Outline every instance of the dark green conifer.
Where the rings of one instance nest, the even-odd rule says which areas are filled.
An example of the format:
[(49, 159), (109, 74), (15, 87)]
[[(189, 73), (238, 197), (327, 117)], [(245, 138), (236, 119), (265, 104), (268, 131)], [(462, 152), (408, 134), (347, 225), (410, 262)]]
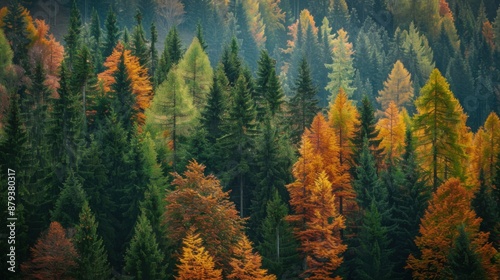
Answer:
[(66, 45), (66, 52), (68, 55), (68, 66), (72, 69), (75, 56), (79, 49), (81, 44), (81, 37), (80, 39), (82, 28), (82, 21), (80, 12), (78, 8), (75, 0), (73, 0), (70, 15), (70, 21), (67, 34), (64, 38)]
[(117, 23), (117, 18), (115, 13), (110, 5), (107, 15), (105, 23), (106, 35), (106, 40), (104, 45), (103, 56), (105, 58), (109, 57), (112, 53), (118, 42), (119, 38), (119, 29)]
[(62, 191), (61, 192), (55, 204), (55, 207), (53, 211), (51, 211), (51, 220), (59, 222), (64, 228), (74, 228), (78, 223), (79, 219), (79, 215), (86, 200), (86, 196), (82, 188), (82, 183), (81, 185), (80, 179), (77, 178), (72, 170), (70, 170)]
[(481, 263), (481, 258), (478, 253), (476, 253), (469, 237), (465, 230), (465, 226), (463, 224), (458, 227), (459, 235), (455, 240), (447, 259), (449, 264), (449, 269), (453, 275), (453, 279), (474, 280), (478, 280), (487, 279), (484, 269)]

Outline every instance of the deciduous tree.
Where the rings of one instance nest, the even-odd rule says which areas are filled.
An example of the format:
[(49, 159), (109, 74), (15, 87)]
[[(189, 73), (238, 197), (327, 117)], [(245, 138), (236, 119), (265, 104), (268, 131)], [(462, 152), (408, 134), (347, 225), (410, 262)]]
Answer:
[(387, 79), (384, 83), (384, 89), (379, 92), (379, 97), (376, 98), (380, 104), (383, 110), (387, 110), (391, 101), (394, 102), (397, 108), (405, 108), (409, 109), (409, 107), (413, 98), (414, 89), (413, 84), (411, 80), (411, 75), (400, 60), (397, 60), (394, 65), (392, 70)]
[(230, 263), (231, 270), (227, 277), (228, 279), (247, 280), (259, 279), (264, 280), (277, 280), (276, 276), (272, 275), (269, 275), (266, 269), (262, 269), (261, 266), (262, 257), (258, 253), (254, 253), (252, 248), (252, 244), (248, 238), (244, 234), (233, 249), (233, 256)]

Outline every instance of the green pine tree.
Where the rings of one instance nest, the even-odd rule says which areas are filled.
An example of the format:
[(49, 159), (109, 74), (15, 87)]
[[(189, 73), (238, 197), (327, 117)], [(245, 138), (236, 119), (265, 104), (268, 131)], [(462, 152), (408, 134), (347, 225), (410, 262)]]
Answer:
[(139, 218), (135, 227), (134, 234), (126, 253), (125, 258), (125, 265), (124, 269), (127, 275), (132, 276), (137, 279), (165, 279), (165, 266), (163, 253), (159, 250), (155, 233), (154, 233), (150, 223), (145, 214), (142, 214)]
[(215, 140), (222, 136), (222, 125), (227, 109), (228, 103), (226, 100), (228, 95), (225, 91), (227, 84), (222, 83), (227, 83), (227, 79), (221, 66), (219, 66), (216, 72), (213, 77), (212, 85), (208, 94), (207, 100), (207, 104), (204, 108), (201, 114), (201, 122), (202, 126), (206, 131), (211, 143), (215, 143)]
[(156, 44), (158, 39), (158, 35), (156, 26), (154, 22), (154, 20), (151, 24), (150, 29), (150, 44), (149, 53), (151, 61), (149, 71), (151, 79), (155, 82), (152, 83), (155, 87), (156, 83), (156, 75), (155, 75), (158, 65), (158, 52), (156, 48)]
[(239, 55), (239, 47), (237, 42), (237, 38), (233, 37), (229, 45), (225, 46), (222, 56), (221, 61), (224, 67), (225, 74), (228, 79), (231, 86), (234, 86), (242, 71), (242, 63), (241, 59)]
[(499, 238), (500, 223), (498, 206), (493, 196), (493, 192), (492, 188), (486, 185), (484, 178), (484, 174), (482, 170), (481, 170), (479, 179), (480, 183), (479, 189), (476, 192), (471, 204), (478, 217), (482, 218), (480, 227), (480, 231), (490, 233), (489, 237), (489, 241), (498, 244)]
[(103, 240), (97, 232), (98, 224), (94, 215), (91, 210), (87, 201), (85, 201), (79, 216), (79, 221), (76, 227), (76, 231), (73, 240), (76, 249), (80, 257), (78, 259), (78, 268), (77, 279), (84, 280), (89, 280), (93, 279), (100, 280), (110, 279), (111, 271), (107, 256), (106, 250), (103, 244)]
[(359, 164), (356, 168), (356, 178), (353, 183), (354, 189), (356, 192), (356, 197), (359, 206), (363, 209), (369, 209), (372, 200), (374, 199), (377, 201), (383, 201), (387, 193), (380, 192), (381, 189), (375, 165), (374, 157), (369, 148), (368, 139), (366, 136), (363, 139), (363, 144), (361, 152), (359, 158)]
[(196, 26), (196, 37), (197, 37), (200, 44), (204, 51), (206, 51), (208, 46), (204, 38), (203, 32), (203, 28), (200, 21), (199, 20)]
[(90, 29), (90, 35), (92, 36), (93, 40), (90, 47), (92, 51), (93, 60), (94, 64), (94, 73), (100, 73), (104, 71), (104, 67), (103, 65), (104, 59), (102, 53), (103, 42), (103, 38), (100, 20), (99, 15), (95, 9), (92, 10)]
[(65, 228), (73, 228), (78, 225), (79, 215), (86, 200), (86, 195), (82, 188), (82, 183), (81, 185), (80, 179), (77, 178), (72, 170), (70, 170), (62, 191), (61, 192), (55, 204), (55, 207), (53, 211), (51, 211), (51, 220), (59, 222)]
[(27, 68), (29, 68), (27, 58), (28, 60), (28, 49), (32, 39), (27, 29), (27, 23), (24, 17), (23, 13), (25, 12), (26, 8), (23, 7), (19, 1), (10, 1), (7, 7), (7, 13), (3, 19), (5, 36), (10, 43), (13, 53), (13, 58), (12, 63), (24, 67), (26, 71), (31, 71)]
[(156, 81), (158, 85), (162, 83), (166, 78), (169, 71), (173, 66), (178, 64), (182, 57), (183, 56), (182, 45), (177, 29), (174, 25), (169, 31), (166, 38), (164, 51), (162, 53), (158, 66), (157, 73), (157, 77)]

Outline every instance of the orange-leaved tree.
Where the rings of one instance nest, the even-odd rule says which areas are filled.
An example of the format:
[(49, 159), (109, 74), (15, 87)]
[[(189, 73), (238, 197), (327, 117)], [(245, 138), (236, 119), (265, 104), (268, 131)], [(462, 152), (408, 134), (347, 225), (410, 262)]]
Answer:
[(238, 241), (238, 242), (233, 251), (234, 256), (231, 259), (230, 265), (231, 267), (231, 273), (227, 277), (228, 279), (241, 280), (276, 280), (276, 276), (268, 274), (267, 270), (261, 268), (262, 258), (259, 254), (252, 251), (252, 244), (245, 235)]
[(389, 104), (392, 100), (398, 108), (410, 106), (414, 94), (414, 90), (413, 85), (411, 79), (411, 75), (400, 60), (397, 60), (394, 65), (392, 70), (387, 79), (384, 83), (384, 89), (379, 91), (379, 97), (375, 98), (381, 104), (382, 110), (386, 110), (389, 106)]
[(196, 233), (193, 227), (188, 232), (186, 237), (183, 240), (182, 254), (179, 260), (180, 264), (177, 265), (178, 271), (178, 276), (174, 277), (178, 280), (222, 280), (222, 270), (218, 269), (215, 269), (215, 264), (213, 258), (203, 246), (203, 242), (199, 234)]
[(338, 173), (343, 179), (334, 188), (339, 199), (339, 213), (344, 214), (343, 208), (344, 208), (343, 198), (351, 200), (355, 197), (355, 194), (350, 183), (351, 179), (349, 172), (353, 154), (353, 145), (351, 140), (355, 135), (359, 122), (358, 111), (341, 87), (335, 99), (331, 104), (328, 114), (329, 124), (333, 129), (337, 141), (336, 146), (338, 147), (339, 173)]
[(112, 86), (115, 82), (115, 72), (118, 71), (118, 66), (120, 62), (120, 58), (123, 52), (124, 57), (124, 61), (131, 84), (133, 94), (136, 96), (136, 103), (133, 110), (137, 112), (137, 117), (138, 123), (142, 125), (145, 119), (144, 111), (149, 107), (153, 95), (152, 88), (153, 90), (148, 74), (148, 70), (140, 65), (138, 58), (132, 55), (130, 50), (124, 50), (124, 47), (120, 42), (115, 48), (104, 64), (107, 69), (98, 75), (98, 79), (103, 82), (104, 90), (109, 93), (111, 90)]
[(386, 158), (393, 162), (393, 158), (397, 158), (403, 154), (404, 150), (406, 127), (403, 114), (399, 111), (397, 106), (395, 102), (391, 101), (383, 114), (383, 117), (378, 121), (377, 126), (380, 132), (379, 135), (379, 139), (381, 139), (380, 146), (383, 147), (386, 152)]
[(464, 225), (464, 228), (471, 241), (476, 253), (481, 257), (481, 264), (489, 279), (498, 279), (498, 266), (491, 261), (497, 252), (491, 243), (487, 243), (489, 234), (490, 233), (480, 232), (479, 228), (481, 221), (471, 209), (471, 199), (472, 193), (464, 188), (461, 184), (460, 180), (453, 178), (441, 185), (433, 195), (428, 207), (421, 221), (420, 230), (420, 236), (416, 236), (415, 243), (422, 254), (418, 257), (411, 254), (408, 259), (406, 268), (412, 270), (413, 279), (449, 279), (453, 278), (450, 271), (448, 256), (451, 249), (459, 234), (459, 226)]
[(76, 261), (78, 255), (71, 241), (67, 238), (63, 227), (57, 222), (52, 222), (49, 227), (48, 232), (38, 239), (36, 244), (31, 250), (31, 259), (21, 265), (21, 272), (30, 279), (72, 279), (72, 273), (77, 266)]
[(340, 277), (332, 277), (332, 272), (338, 268), (343, 261), (343, 257), (339, 256), (348, 248), (342, 242), (339, 231), (345, 228), (345, 222), (344, 217), (340, 215), (336, 209), (334, 202), (335, 197), (332, 191), (332, 185), (329, 181), (326, 173), (323, 170), (317, 177), (311, 192), (311, 203), (315, 205), (314, 214), (307, 222), (307, 228), (303, 231), (299, 232), (298, 235), (302, 243), (301, 249), (305, 253), (307, 268), (304, 274), (309, 279), (340, 279)]
[(223, 191), (219, 180), (213, 175), (204, 176), (205, 166), (193, 161), (188, 164), (183, 175), (176, 173), (172, 174), (174, 178), (171, 184), (176, 188), (167, 194), (165, 199), (166, 205), (163, 222), (168, 229), (167, 234), (167, 239), (173, 247), (179, 246), (182, 239), (186, 236), (189, 229), (193, 226), (197, 229), (204, 242), (204, 246), (213, 257), (217, 265), (228, 269), (231, 256), (231, 251), (233, 247), (241, 237), (243, 233), (243, 225), (244, 219), (240, 218), (233, 202), (230, 201), (228, 192)]

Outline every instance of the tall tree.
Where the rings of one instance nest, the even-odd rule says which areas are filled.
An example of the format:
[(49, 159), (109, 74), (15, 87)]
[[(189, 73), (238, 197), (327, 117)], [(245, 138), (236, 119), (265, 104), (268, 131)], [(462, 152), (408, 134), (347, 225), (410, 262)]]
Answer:
[(76, 261), (78, 257), (78, 255), (72, 243), (67, 237), (63, 227), (57, 222), (52, 222), (49, 227), (48, 231), (39, 238), (34, 246), (31, 250), (31, 259), (21, 265), (21, 272), (27, 277), (37, 279), (66, 278), (70, 278), (77, 265)]
[(73, 67), (74, 57), (75, 59), (76, 54), (80, 47), (81, 41), (81, 37), (82, 21), (81, 17), (80, 12), (77, 6), (76, 1), (73, 1), (70, 14), (70, 21), (68, 30), (68, 34), (64, 37), (67, 47), (68, 58), (68, 62), (70, 69)]
[(134, 232), (134, 235), (127, 250), (125, 257), (125, 265), (124, 269), (126, 274), (138, 279), (165, 279), (165, 272), (164, 255), (158, 247), (156, 236), (147, 217), (143, 214), (138, 219)]
[(86, 280), (95, 279), (101, 280), (109, 279), (111, 272), (110, 266), (107, 257), (107, 253), (104, 247), (102, 238), (97, 233), (98, 224), (93, 213), (91, 211), (87, 202), (85, 202), (79, 216), (79, 222), (76, 228), (74, 239), (75, 248), (79, 255), (80, 256), (77, 261), (78, 265), (78, 279)]
[(56, 221), (60, 223), (63, 227), (68, 228), (73, 228), (78, 225), (79, 215), (81, 211), (83, 206), (86, 202), (86, 196), (82, 188), (81, 182), (75, 176), (71, 169), (65, 183), (64, 182), (64, 187), (59, 196), (55, 204), (55, 207), (53, 211), (51, 211), (51, 217), (52, 221)]
[(422, 89), (419, 97), (416, 101), (417, 113), (414, 117), (414, 131), (417, 138), (417, 147), (418, 153), (425, 164), (423, 166), (426, 175), (434, 190), (444, 181), (453, 176), (461, 176), (460, 160), (464, 157), (464, 152), (463, 147), (459, 145), (459, 126), (461, 122), (462, 109), (456, 98), (453, 95), (446, 80), (437, 69), (434, 69), (427, 83)]
[(391, 101), (382, 116), (377, 123), (377, 128), (380, 132), (379, 134), (380, 146), (384, 149), (385, 153), (385, 158), (392, 162), (394, 158), (399, 158), (404, 151), (404, 145), (406, 129), (406, 125), (403, 114), (399, 110), (395, 102)]
[(318, 110), (318, 102), (315, 97), (317, 91), (312, 81), (310, 70), (306, 59), (302, 57), (299, 68), (299, 74), (295, 83), (295, 95), (290, 99), (289, 106), (289, 110), (293, 117), (290, 118), (292, 129), (291, 135), (293, 143), (297, 143), (300, 141), (300, 137), (307, 127), (312, 121)]
[(228, 96), (226, 89), (228, 86), (228, 82), (221, 64), (220, 64), (213, 76), (212, 83), (210, 90), (207, 97), (207, 103), (204, 109), (201, 113), (201, 122), (203, 126), (207, 131), (208, 135), (212, 140), (211, 142), (215, 144), (215, 140), (222, 136), (222, 128), (223, 120), (227, 110), (228, 105), (229, 105), (226, 99)]
[(146, 68), (150, 68), (150, 57), (148, 48), (147, 44), (148, 44), (142, 22), (143, 18), (142, 13), (138, 10), (135, 16), (136, 21), (136, 25), (134, 28), (132, 35), (132, 39), (131, 46), (132, 54), (139, 59), (139, 63), (142, 67)]
[(475, 252), (481, 256), (481, 265), (488, 277), (496, 277), (498, 274), (498, 267), (492, 262), (492, 258), (497, 252), (491, 243), (487, 243), (488, 233), (480, 232), (479, 229), (481, 219), (476, 217), (476, 214), (470, 210), (470, 202), (471, 196), (469, 192), (463, 187), (458, 179), (452, 178), (439, 187), (433, 195), (428, 207), (421, 221), (420, 230), (420, 235), (416, 237), (415, 242), (421, 253), (419, 257), (415, 257), (412, 253), (409, 257), (407, 263), (407, 268), (412, 270), (412, 275), (414, 279), (427, 279), (435, 277), (439, 278), (446, 277), (452, 277), (450, 269), (451, 264), (448, 255), (455, 239), (459, 234), (458, 226), (464, 223), (464, 228), (468, 235), (471, 241), (476, 247)]
[(29, 46), (33, 39), (34, 35), (34, 28), (31, 17), (27, 9), (18, 1), (10, 1), (8, 7), (7, 5), (6, 13), (3, 19), (4, 29), (5, 35), (9, 41), (13, 52), (13, 58), (12, 63), (27, 68), (28, 64), (27, 57)]
[(111, 5), (110, 4), (105, 22), (106, 38), (104, 45), (103, 53), (103, 57), (107, 57), (111, 55), (117, 44), (119, 40), (119, 29), (117, 23), (117, 19), (116, 14), (113, 10)]
[(355, 73), (355, 69), (353, 67), (353, 60), (352, 56), (353, 54), (352, 43), (348, 43), (348, 33), (343, 29), (337, 30), (337, 36), (332, 41), (332, 57), (333, 63), (324, 66), (331, 70), (328, 75), (329, 80), (329, 84), (324, 88), (332, 94), (330, 100), (335, 100), (338, 92), (342, 88), (348, 96), (352, 96), (355, 89), (352, 85)]
[(499, 231), (500, 229), (498, 205), (494, 198), (493, 189), (486, 184), (482, 171), (479, 180), (480, 184), (478, 189), (476, 191), (471, 203), (473, 209), (482, 220), (481, 222), (480, 229), (481, 231), (490, 233), (489, 240), (494, 244), (498, 244), (499, 240)]
[(212, 79), (213, 73), (207, 54), (204, 51), (197, 37), (194, 37), (192, 42), (188, 49), (179, 63), (179, 70), (185, 81), (189, 93), (192, 97), (193, 105), (201, 111), (206, 104), (207, 96), (210, 89), (210, 83)]
[(93, 38), (90, 48), (92, 50), (94, 66), (95, 73), (102, 72), (104, 70), (102, 65), (103, 61), (102, 47), (103, 47), (104, 40), (102, 32), (100, 19), (97, 10), (93, 9), (92, 11), (90, 27), (90, 34)]
[(387, 79), (384, 83), (384, 89), (379, 92), (379, 97), (376, 98), (380, 104), (382, 108), (382, 110), (386, 110), (392, 100), (398, 108), (404, 108), (409, 109), (413, 96), (414, 89), (413, 84), (411, 80), (411, 75), (400, 60), (397, 60), (394, 65), (392, 70)]
[(458, 225), (458, 235), (454, 241), (454, 244), (450, 251), (448, 258), (450, 265), (451, 273), (454, 279), (486, 279), (485, 271), (481, 263), (481, 257), (476, 251), (466, 231), (464, 224)]
[(161, 84), (166, 78), (169, 71), (174, 65), (178, 64), (181, 59), (183, 54), (181, 41), (176, 27), (172, 27), (167, 34), (165, 46), (158, 63), (158, 68), (156, 74), (156, 81), (157, 85)]
[(261, 261), (262, 257), (257, 253), (252, 252), (252, 244), (250, 240), (244, 235), (238, 242), (233, 250), (234, 255), (231, 259), (230, 265), (231, 267), (231, 271), (227, 277), (228, 279), (249, 280), (255, 279), (270, 280), (275, 280), (277, 279), (275, 275), (269, 275), (266, 269), (261, 269)]
[(182, 255), (179, 260), (180, 264), (178, 266), (178, 276), (176, 276), (176, 280), (189, 280), (193, 279), (222, 280), (222, 270), (218, 269), (215, 269), (215, 264), (213, 258), (203, 245), (203, 241), (199, 234), (195, 233), (195, 229), (190, 229), (187, 234), (187, 235), (183, 240)]

